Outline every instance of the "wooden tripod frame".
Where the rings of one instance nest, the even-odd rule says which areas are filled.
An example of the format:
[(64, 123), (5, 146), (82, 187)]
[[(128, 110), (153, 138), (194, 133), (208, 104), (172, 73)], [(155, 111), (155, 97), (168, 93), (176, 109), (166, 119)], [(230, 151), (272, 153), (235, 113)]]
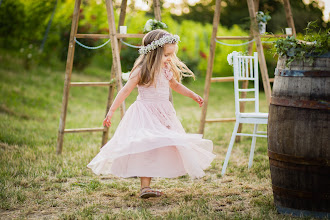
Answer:
[[(213, 21), (213, 28), (210, 45), (210, 49), (207, 68), (204, 91), (204, 104), (202, 110), (199, 129), (199, 133), (204, 134), (205, 123), (218, 122), (228, 122), (235, 121), (235, 118), (206, 119), (206, 117), (208, 102), (210, 87), (211, 82), (224, 82), (233, 81), (235, 77), (216, 77), (212, 78), (216, 44), (216, 40), (219, 39), (225, 40), (234, 39), (241, 40), (254, 39), (256, 43), (263, 85), (265, 92), (268, 105), (270, 102), (271, 93), (270, 80), (268, 76), (268, 72), (261, 39), (261, 37), (265, 38), (276, 37), (285, 37), (288, 35), (282, 35), (268, 36), (266, 35), (260, 36), (258, 29), (257, 31), (256, 11), (258, 10), (259, 0), (247, 0), (249, 13), (251, 20), (250, 36), (217, 36), (218, 27), (220, 20), (221, 0), (216, 0), (216, 6)], [(284, 0), (284, 4), (286, 16), (287, 21), (289, 26), (292, 30), (293, 35), (296, 35), (296, 33), (293, 19), (289, 0)], [(253, 43), (250, 43), (248, 51), (251, 56), (252, 53)], [(244, 112), (244, 104), (241, 107), (241, 112)], [(247, 87), (247, 83), (243, 82), (245, 87)], [(242, 128), (240, 124), (239, 133)], [(247, 96), (243, 92), (242, 96)]]
[[(103, 131), (102, 146), (107, 142), (109, 130), (108, 127), (94, 128), (65, 129), (67, 111), (69, 94), (70, 87), (77, 86), (108, 86), (109, 88), (108, 98), (106, 108), (106, 115), (113, 101), (115, 85), (114, 84), (115, 81), (118, 92), (122, 87), (121, 74), (122, 74), (120, 58), (120, 51), (121, 45), (118, 39), (125, 38), (143, 38), (144, 34), (121, 34), (117, 33), (114, 15), (113, 3), (112, 0), (105, 0), (106, 6), (109, 29), (109, 34), (79, 34), (77, 33), (81, 0), (75, 0), (70, 37), (66, 68), (61, 113), (58, 132), (57, 147), (56, 151), (58, 155), (62, 153), (64, 135), (65, 133), (88, 132), (94, 132)], [(110, 82), (71, 82), (72, 71), (75, 46), (75, 38), (91, 38), (98, 39), (111, 38), (111, 45), (113, 61), (111, 71)], [(124, 25), (125, 18), (126, 16), (127, 0), (123, 0), (121, 6), (121, 12), (118, 27)], [(161, 20), (161, 13), (159, 0), (153, 0), (154, 11), (156, 20)], [(125, 102), (120, 106), (121, 117), (123, 117), (125, 110)]]

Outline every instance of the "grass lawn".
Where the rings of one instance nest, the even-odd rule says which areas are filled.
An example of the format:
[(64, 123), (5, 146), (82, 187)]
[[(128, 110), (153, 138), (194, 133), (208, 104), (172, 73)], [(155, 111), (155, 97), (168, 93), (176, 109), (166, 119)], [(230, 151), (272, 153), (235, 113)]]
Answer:
[[(217, 156), (203, 178), (192, 181), (188, 176), (172, 179), (157, 178), (152, 181), (152, 186), (165, 192), (165, 197), (142, 200), (138, 198), (139, 178), (122, 179), (112, 176), (96, 176), (86, 166), (99, 150), (101, 142), (101, 133), (65, 134), (63, 155), (56, 155), (56, 144), (62, 98), (64, 77), (64, 68), (57, 70), (38, 66), (29, 71), (22, 69), (20, 62), (3, 57), (0, 69), (0, 219), (175, 219), (292, 219), (291, 217), (277, 214), (273, 201), (267, 150), (267, 139), (258, 137), (256, 147), (253, 167), (249, 171), (247, 167), (251, 138), (246, 137), (234, 145), (226, 175), (222, 178), (220, 171), (230, 139), (234, 123), (215, 123), (206, 125), (205, 138), (213, 140), (214, 152)], [(66, 128), (100, 127), (104, 117), (107, 94), (107, 88), (81, 88), (71, 87)], [(233, 83), (212, 84), (208, 113), (208, 118), (223, 117), (234, 117)], [(188, 133), (197, 133), (201, 110), (195, 102), (174, 92), (174, 105), (178, 116)], [(109, 72), (92, 66), (81, 73), (73, 72), (72, 81), (109, 81)], [(204, 79), (199, 79), (185, 84), (202, 96), (204, 87)], [(110, 135), (114, 132), (120, 119), (118, 110), (113, 119)], [(267, 112), (268, 108), (263, 93), (261, 93), (261, 111)], [(135, 100), (137, 93), (136, 89), (128, 98), (126, 103), (127, 107)], [(252, 127), (245, 126), (244, 129), (252, 131)]]

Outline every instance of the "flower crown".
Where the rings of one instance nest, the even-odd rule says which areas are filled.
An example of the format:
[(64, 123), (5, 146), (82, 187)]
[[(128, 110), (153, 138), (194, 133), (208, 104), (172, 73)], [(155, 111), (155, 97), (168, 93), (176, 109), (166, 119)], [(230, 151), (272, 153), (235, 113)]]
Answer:
[(167, 34), (160, 38), (160, 39), (152, 41), (151, 43), (146, 46), (141, 46), (141, 48), (139, 50), (139, 54), (146, 54), (152, 50), (154, 50), (159, 47), (163, 47), (165, 44), (172, 43), (176, 43), (180, 41), (180, 37), (177, 35), (171, 35)]

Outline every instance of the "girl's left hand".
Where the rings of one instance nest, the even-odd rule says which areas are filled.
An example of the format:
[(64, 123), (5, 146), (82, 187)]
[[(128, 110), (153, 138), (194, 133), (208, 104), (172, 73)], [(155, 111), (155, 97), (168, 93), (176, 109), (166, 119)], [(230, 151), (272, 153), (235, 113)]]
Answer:
[(112, 114), (110, 114), (108, 113), (105, 118), (103, 122), (103, 126), (110, 127), (111, 125), (111, 120)]
[(196, 94), (195, 94), (193, 98), (193, 100), (197, 102), (201, 108), (203, 106), (204, 102), (203, 98)]

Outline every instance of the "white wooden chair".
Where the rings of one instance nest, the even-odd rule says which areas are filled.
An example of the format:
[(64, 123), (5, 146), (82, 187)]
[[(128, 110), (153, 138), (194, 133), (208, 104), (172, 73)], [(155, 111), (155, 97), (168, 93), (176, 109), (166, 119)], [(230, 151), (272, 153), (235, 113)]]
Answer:
[[(236, 136), (252, 136), (252, 141), (249, 160), (248, 168), (251, 168), (253, 160), (255, 145), (256, 141), (256, 137), (267, 137), (266, 132), (258, 132), (258, 124), (268, 124), (268, 113), (259, 113), (259, 99), (258, 64), (258, 55), (256, 51), (253, 56), (241, 56), (235, 51), (233, 57), (234, 81), (235, 103), (235, 107), (236, 121), (230, 142), (227, 152), (225, 160), (223, 165), (221, 174), (224, 175), (225, 174), (229, 159)], [(240, 123), (254, 124), (253, 134), (241, 133), (237, 133), (238, 129)], [(254, 111), (241, 113), (240, 110), (240, 102), (247, 102), (250, 101), (254, 102)], [(241, 89), (239, 81), (244, 81), (244, 80), (253, 81), (253, 88)], [(253, 93), (253, 98), (240, 98), (240, 93), (242, 92)]]

